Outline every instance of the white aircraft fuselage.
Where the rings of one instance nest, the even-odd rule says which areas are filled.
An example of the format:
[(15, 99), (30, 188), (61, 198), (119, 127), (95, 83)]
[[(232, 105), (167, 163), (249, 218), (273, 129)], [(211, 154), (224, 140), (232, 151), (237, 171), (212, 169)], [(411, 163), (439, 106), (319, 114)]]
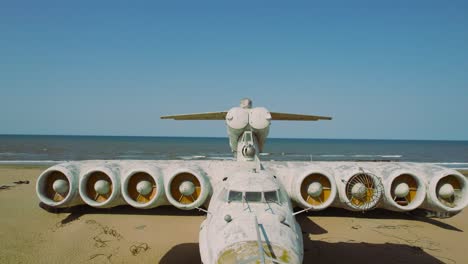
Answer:
[(209, 206), (206, 220), (202, 223), (199, 237), (201, 258), (203, 263), (302, 263), (303, 255), (303, 246), (301, 229), (295, 219), (289, 197), (281, 182), (277, 180), (275, 176), (263, 170), (250, 169), (252, 170), (238, 171), (227, 177), (214, 192)]
[[(295, 219), (295, 214), (312, 210), (323, 210), (331, 206), (356, 211), (367, 211), (378, 207), (401, 212), (408, 212), (417, 208), (429, 210), (442, 217), (449, 217), (458, 213), (468, 205), (468, 180), (457, 171), (430, 164), (402, 162), (287, 162), (269, 161), (261, 163), (259, 157), (268, 134), (271, 120), (287, 120), (304, 121), (331, 120), (329, 117), (270, 112), (263, 107), (253, 108), (250, 99), (243, 99), (240, 106), (225, 112), (220, 112), (167, 116), (162, 119), (189, 120), (225, 120), (231, 148), (236, 161), (175, 161), (159, 160), (139, 161), (135, 160), (115, 161), (73, 161), (55, 165), (44, 171), (38, 178), (36, 186), (38, 196), (41, 202), (51, 207), (61, 208), (85, 203), (96, 208), (108, 208), (125, 204), (141, 209), (154, 208), (163, 205), (171, 205), (184, 210), (198, 209), (208, 213), (201, 226), (199, 239), (201, 260), (204, 264), (225, 263), (303, 263), (303, 246), (301, 229)], [(304, 210), (293, 213), (292, 202)], [(207, 206), (207, 210), (199, 208), (203, 205)]]
[(226, 114), (226, 123), (231, 149), (238, 162), (248, 166), (241, 166), (226, 177), (214, 192), (208, 208), (207, 219), (202, 223), (200, 233), (200, 252), (203, 263), (302, 263), (303, 255), (303, 246), (301, 229), (294, 216), (290, 199), (287, 192), (275, 175), (264, 170), (257, 155), (262, 149), (269, 132), (271, 114), (267, 109), (262, 107), (253, 108), (250, 99), (242, 99), (240, 107), (231, 108)]

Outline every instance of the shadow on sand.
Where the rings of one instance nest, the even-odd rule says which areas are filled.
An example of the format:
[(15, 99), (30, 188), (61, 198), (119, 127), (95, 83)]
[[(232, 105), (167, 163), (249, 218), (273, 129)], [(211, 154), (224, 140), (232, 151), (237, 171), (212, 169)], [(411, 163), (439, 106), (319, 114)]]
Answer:
[(66, 224), (74, 221), (78, 219), (84, 215), (94, 214), (125, 215), (153, 215), (176, 216), (201, 216), (205, 215), (205, 213), (196, 209), (192, 210), (181, 210), (176, 208), (172, 206), (162, 206), (157, 208), (147, 209), (139, 209), (126, 205), (119, 206), (111, 208), (96, 208), (86, 205), (80, 205), (68, 208), (54, 208), (47, 205), (41, 202), (39, 205), (40, 207), (48, 212), (57, 214), (62, 213), (69, 213), (69, 215), (62, 220), (61, 219), (61, 224)]
[(201, 263), (201, 259), (199, 251), (199, 243), (184, 243), (175, 246), (168, 251), (162, 258), (159, 263), (161, 264), (184, 263), (191, 263), (196, 264)]
[(304, 244), (304, 259), (303, 263), (318, 263), (322, 264), (331, 263), (344, 263), (351, 264), (374, 263), (384, 264), (405, 263), (411, 264), (416, 263), (445, 263), (424, 252), (421, 248), (407, 245), (388, 243), (382, 244), (360, 243), (338, 242), (334, 243), (305, 239)]
[[(332, 242), (316, 240), (308, 235), (317, 235), (329, 233), (328, 231), (312, 221), (307, 215), (298, 215), (296, 218), (301, 227), (303, 235), (304, 251), (304, 259), (303, 263), (345, 263), (350, 264), (372, 263), (374, 262), (382, 264), (399, 263), (443, 263), (443, 262), (428, 254), (420, 247), (401, 244), (388, 243), (382, 244), (374, 244), (362, 242), (356, 242), (352, 241), (344, 242)], [(381, 215), (377, 212), (376, 217)], [(447, 261), (451, 261), (449, 258)]]
[[(423, 216), (425, 212), (416, 210), (411, 212), (396, 212), (383, 209), (375, 209), (370, 211), (362, 212), (355, 212), (344, 209), (338, 208), (327, 208), (326, 210), (313, 212), (308, 212), (307, 216), (334, 217), (362, 218), (365, 219), (384, 219), (407, 220), (424, 222), (448, 230), (460, 232), (463, 232), (463, 230), (446, 223), (440, 221), (435, 218), (431, 218)], [(300, 215), (296, 216), (299, 217)]]
[[(405, 263), (411, 264), (416, 263), (444, 263), (426, 253), (420, 248), (406, 245), (388, 243), (382, 244), (360, 243), (354, 243), (344, 242), (332, 243), (320, 241), (314, 241), (304, 237), (304, 258), (303, 263), (318, 263), (322, 264), (333, 263), (344, 263), (351, 264), (374, 263), (384, 264)], [(160, 262), (161, 264), (182, 263), (200, 263), (199, 247), (198, 243), (183, 243), (175, 246), (168, 251), (163, 257)]]
[[(418, 247), (406, 245), (389, 243), (381, 244), (346, 242), (328, 242), (310, 239), (309, 234), (316, 235), (329, 233), (328, 231), (315, 223), (310, 218), (311, 216), (332, 217), (364, 218), (371, 219), (402, 219), (426, 222), (442, 228), (454, 231), (463, 232), (462, 230), (434, 219), (419, 216), (408, 213), (401, 213), (378, 209), (364, 213), (348, 211), (344, 209), (328, 208), (327, 210), (318, 212), (310, 212), (306, 214), (299, 214), (296, 218), (301, 226), (303, 232), (304, 246), (304, 263), (338, 263), (357, 264), (375, 262), (383, 264), (398, 263), (443, 263), (436, 258), (428, 254)], [(197, 216), (203, 216), (205, 213), (195, 210), (185, 211), (169, 206), (165, 206), (152, 209), (141, 210), (128, 206), (122, 206), (106, 209), (100, 209), (91, 207), (86, 205), (82, 205), (63, 209), (58, 209), (49, 207), (44, 204), (40, 204), (40, 207), (52, 213), (70, 213), (61, 222), (63, 225), (74, 221), (87, 214), (145, 215)], [(200, 257), (198, 243), (183, 243), (175, 246), (166, 253), (159, 263), (200, 263)], [(446, 260), (450, 263), (449, 259)]]
[[(62, 225), (73, 221), (86, 214), (106, 214), (129, 215), (155, 215), (178, 216), (203, 216), (205, 213), (196, 209), (192, 210), (181, 210), (171, 206), (163, 206), (151, 209), (139, 209), (126, 205), (103, 209), (91, 207), (87, 205), (81, 205), (68, 208), (53, 208), (41, 203), (38, 205), (43, 209), (51, 213), (70, 213), (66, 218), (62, 220)], [(447, 230), (462, 232), (464, 231), (449, 224), (440, 221), (436, 219), (422, 216), (418, 211), (412, 212), (397, 212), (381, 209), (377, 209), (365, 212), (355, 212), (339, 208), (327, 208), (326, 210), (301, 214), (296, 217), (302, 226), (300, 219), (306, 216), (337, 217), (362, 218), (371, 219), (399, 219), (417, 221), (428, 223)], [(303, 227), (303, 229), (312, 228), (321, 228), (312, 222)], [(323, 230), (315, 230), (320, 233), (315, 233), (304, 230), (306, 232), (316, 234), (322, 234), (327, 231), (322, 229)]]

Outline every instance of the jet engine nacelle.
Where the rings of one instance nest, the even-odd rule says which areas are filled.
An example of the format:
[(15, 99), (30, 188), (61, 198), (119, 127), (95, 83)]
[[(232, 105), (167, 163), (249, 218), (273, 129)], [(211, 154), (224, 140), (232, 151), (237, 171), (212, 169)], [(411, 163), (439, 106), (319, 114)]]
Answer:
[(147, 209), (156, 207), (166, 202), (163, 176), (160, 169), (153, 166), (137, 164), (137, 165), (131, 167), (124, 175), (122, 181), (122, 196), (127, 203), (136, 208)]
[(260, 149), (262, 149), (263, 143), (268, 136), (271, 117), (271, 115), (267, 109), (262, 107), (259, 107), (251, 109), (247, 109), (239, 107), (235, 107), (230, 109), (226, 115), (226, 122), (232, 151), (237, 149), (237, 143), (239, 139), (245, 131), (249, 130), (253, 131), (258, 141)]
[(79, 194), (85, 203), (91, 206), (99, 208), (107, 208), (125, 204), (121, 197), (120, 175), (120, 171), (118, 167), (108, 164), (110, 165), (100, 165), (86, 169), (81, 174), (79, 182)]
[(75, 165), (65, 163), (53, 166), (44, 171), (38, 178), (36, 186), (36, 192), (41, 202), (49, 206), (58, 208), (74, 206), (83, 203), (78, 194), (78, 186), (79, 170)]
[(165, 190), (168, 201), (174, 206), (180, 209), (189, 210), (199, 207), (204, 204), (211, 192), (211, 186), (207, 176), (200, 168), (180, 168), (168, 174), (165, 178)]
[(449, 215), (453, 215), (459, 212), (468, 205), (468, 180), (461, 174), (453, 170), (444, 170), (436, 173), (434, 175), (429, 181), (427, 191), (427, 198), (422, 207), (432, 211), (449, 213)]
[(323, 210), (333, 203), (337, 194), (337, 188), (334, 177), (328, 170), (315, 167), (311, 168), (302, 169), (298, 177), (292, 180), (292, 184), (290, 194), (293, 200), (302, 208), (311, 208), (311, 210)]
[(260, 150), (260, 152), (263, 148), (264, 143), (268, 135), (269, 131), (270, 123), (271, 119), (271, 115), (267, 109), (262, 107), (258, 107), (250, 110), (249, 117), (249, 124), (257, 138)]
[(335, 179), (337, 183), (338, 191), (340, 202), (335, 204), (337, 207), (341, 207), (355, 211), (364, 211), (374, 209), (379, 203), (381, 201), (383, 190), (381, 179), (375, 175), (372, 171), (358, 167), (346, 165), (336, 168), (335, 169)]
[(384, 192), (385, 196), (384, 203), (384, 208), (395, 211), (409, 211), (418, 208), (424, 201), (426, 197), (426, 185), (424, 179), (418, 175), (421, 172), (403, 169), (391, 172), (384, 180)]
[(385, 175), (383, 181), (384, 192), (383, 207), (386, 209), (394, 211), (410, 211), (420, 207), (426, 198), (426, 182), (422, 171), (416, 169), (397, 168)]
[(248, 127), (249, 123), (249, 113), (248, 109), (246, 109), (239, 107), (235, 107), (230, 109), (226, 115), (226, 121), (228, 133), (229, 138), (230, 146), (233, 151), (237, 149), (237, 144), (240, 137), (243, 133)]

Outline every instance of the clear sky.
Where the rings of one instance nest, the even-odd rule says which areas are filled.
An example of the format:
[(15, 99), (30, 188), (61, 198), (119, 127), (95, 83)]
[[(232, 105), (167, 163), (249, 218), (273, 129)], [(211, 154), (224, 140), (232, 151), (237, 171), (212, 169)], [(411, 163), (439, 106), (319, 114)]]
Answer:
[(224, 122), (208, 121), (188, 122), (159, 120), (159, 115), (226, 110), (237, 105), (242, 97), (251, 97), (255, 106), (264, 106), (273, 111), (326, 115), (334, 117), (332, 121), (306, 123), (298, 122), (273, 122), (270, 137), (405, 139), (451, 139), (468, 140), (468, 1), (421, 1), (250, 1), (0, 1), (0, 134), (140, 135), (151, 136), (226, 136)]

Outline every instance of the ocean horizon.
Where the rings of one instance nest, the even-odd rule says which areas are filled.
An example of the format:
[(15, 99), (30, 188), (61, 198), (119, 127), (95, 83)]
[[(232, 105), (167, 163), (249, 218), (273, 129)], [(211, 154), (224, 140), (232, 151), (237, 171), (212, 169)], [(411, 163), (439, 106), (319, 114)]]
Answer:
[[(72, 160), (112, 159), (123, 160), (233, 160), (227, 137), (181, 137), (159, 136), (94, 136), (62, 135), (0, 135), (0, 164), (46, 164)], [(340, 139), (268, 138), (264, 149), (260, 156), (262, 160), (289, 161), (397, 161), (433, 163), (448, 167), (460, 169), (468, 169), (468, 141), (458, 140), (412, 140), (390, 139)]]

